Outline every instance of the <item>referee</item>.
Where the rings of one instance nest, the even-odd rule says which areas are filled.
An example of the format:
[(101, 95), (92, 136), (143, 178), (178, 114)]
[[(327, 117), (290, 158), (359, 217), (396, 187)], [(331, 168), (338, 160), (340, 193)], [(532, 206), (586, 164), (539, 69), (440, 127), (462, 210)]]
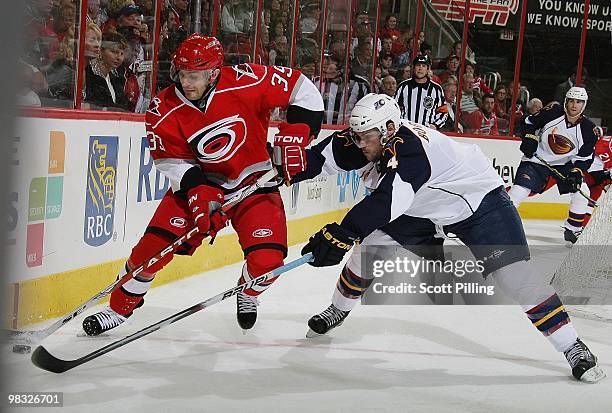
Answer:
[(413, 77), (403, 81), (398, 86), (394, 98), (398, 103), (402, 113), (402, 118), (436, 129), (440, 129), (445, 124), (447, 113), (443, 91), (442, 87), (437, 83), (431, 80), (428, 75), (431, 65), (431, 61), (428, 55), (418, 55), (413, 61)]

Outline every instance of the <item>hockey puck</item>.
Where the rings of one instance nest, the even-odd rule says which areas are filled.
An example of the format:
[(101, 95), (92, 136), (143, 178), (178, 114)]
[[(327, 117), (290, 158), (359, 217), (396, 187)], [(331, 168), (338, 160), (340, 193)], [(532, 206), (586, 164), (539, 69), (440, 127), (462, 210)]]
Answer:
[(12, 349), (12, 350), (14, 353), (25, 354), (31, 353), (31, 346), (25, 345), (14, 345)]

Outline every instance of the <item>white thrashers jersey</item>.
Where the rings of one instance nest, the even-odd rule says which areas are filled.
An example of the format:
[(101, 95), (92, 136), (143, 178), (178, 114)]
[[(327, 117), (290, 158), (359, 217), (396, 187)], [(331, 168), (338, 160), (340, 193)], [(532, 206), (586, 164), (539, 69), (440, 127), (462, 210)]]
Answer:
[[(562, 165), (570, 163), (586, 172), (593, 161), (594, 148), (598, 138), (595, 133), (595, 124), (583, 115), (576, 124), (568, 124), (564, 110), (561, 105), (556, 105), (542, 110), (536, 114), (528, 116), (525, 120), (525, 133), (535, 134), (539, 129), (540, 142), (536, 154), (552, 165)], [(542, 163), (534, 157), (530, 159), (522, 159), (537, 163)]]
[(372, 232), (403, 215), (430, 219), (435, 224), (443, 226), (459, 222), (471, 216), (489, 192), (502, 186), (503, 182), (492, 166), (491, 162), (476, 145), (457, 142), (439, 132), (421, 125), (402, 120), (402, 126), (384, 147), (381, 158), (374, 167), (344, 132), (338, 132), (328, 137), (307, 151), (308, 161), (307, 171), (297, 175), (292, 182), (308, 179), (321, 174), (326, 175), (351, 170), (370, 171), (370, 175), (364, 178), (367, 186), (375, 190), (352, 208), (343, 222), (350, 220), (353, 231), (363, 239)]

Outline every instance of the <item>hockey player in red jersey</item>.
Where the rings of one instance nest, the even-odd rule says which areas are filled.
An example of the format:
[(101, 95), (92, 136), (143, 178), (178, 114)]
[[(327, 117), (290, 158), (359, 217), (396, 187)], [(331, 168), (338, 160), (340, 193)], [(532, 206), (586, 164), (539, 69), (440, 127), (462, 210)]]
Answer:
[[(593, 163), (585, 175), (585, 179), (590, 191), (590, 196), (594, 201), (598, 201), (602, 194), (608, 186), (612, 184), (612, 136), (603, 136), (603, 132), (600, 127), (597, 127), (599, 140), (596, 143)], [(588, 210), (583, 221), (583, 227), (586, 227), (591, 217), (593, 210), (593, 205), (589, 202)]]
[[(220, 208), (224, 201), (254, 181), (273, 167), (267, 147), (267, 136), (271, 109), (276, 107), (287, 108), (287, 122), (281, 124), (276, 139), (291, 136), (292, 143), (281, 148), (277, 155), (289, 160), (297, 153), (299, 162), (289, 162), (292, 174), (305, 168), (305, 160), (299, 160), (300, 151), (319, 133), (323, 111), (322, 98), (315, 85), (297, 70), (283, 67), (270, 67), (250, 64), (222, 67), (225, 54), (217, 38), (193, 34), (180, 45), (173, 57), (171, 75), (175, 83), (161, 91), (152, 101), (146, 115), (146, 127), (150, 151), (157, 169), (170, 179), (171, 188), (162, 200), (142, 237), (133, 249), (119, 277), (136, 267), (181, 235), (195, 222), (201, 234), (209, 233), (212, 238), (231, 220), (246, 260), (238, 282), (242, 283), (282, 265), (287, 252), (286, 222), (282, 200), (276, 184), (270, 184), (249, 196), (225, 214)], [(139, 307), (155, 276), (173, 257), (169, 253), (147, 271), (130, 278), (111, 294), (109, 307), (84, 319), (83, 328), (88, 335), (97, 335), (121, 324)], [(239, 325), (245, 330), (253, 327), (257, 314), (257, 298), (274, 280), (247, 290), (237, 295), (237, 317)], [(183, 244), (177, 254), (192, 255), (204, 239), (202, 234), (199, 239)]]

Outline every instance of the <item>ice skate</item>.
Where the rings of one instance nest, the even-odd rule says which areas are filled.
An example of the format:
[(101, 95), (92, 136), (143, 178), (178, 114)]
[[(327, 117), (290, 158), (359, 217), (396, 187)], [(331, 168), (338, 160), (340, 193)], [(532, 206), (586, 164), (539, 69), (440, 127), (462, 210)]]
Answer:
[(582, 234), (582, 229), (578, 230), (573, 230), (566, 227), (564, 227), (564, 238), (566, 242), (566, 247), (570, 247), (577, 242), (578, 237)]
[(332, 303), (325, 311), (310, 318), (308, 325), (310, 328), (305, 337), (311, 338), (328, 333), (328, 331), (341, 325), (350, 312), (337, 309)]
[(256, 322), (257, 316), (257, 310), (258, 302), (257, 298), (249, 295), (243, 292), (237, 294), (237, 319), (239, 326), (243, 329), (243, 333), (246, 334), (246, 331), (252, 328)]
[(113, 311), (110, 307), (107, 307), (99, 312), (89, 316), (84, 319), (82, 324), (84, 332), (89, 336), (97, 336), (118, 326), (126, 321), (128, 317), (124, 316)]
[(597, 364), (597, 358), (581, 340), (577, 339), (575, 343), (569, 349), (564, 352), (566, 358), (572, 369), (572, 373), (575, 378), (581, 381), (589, 383), (595, 383), (606, 377), (605, 372)]

